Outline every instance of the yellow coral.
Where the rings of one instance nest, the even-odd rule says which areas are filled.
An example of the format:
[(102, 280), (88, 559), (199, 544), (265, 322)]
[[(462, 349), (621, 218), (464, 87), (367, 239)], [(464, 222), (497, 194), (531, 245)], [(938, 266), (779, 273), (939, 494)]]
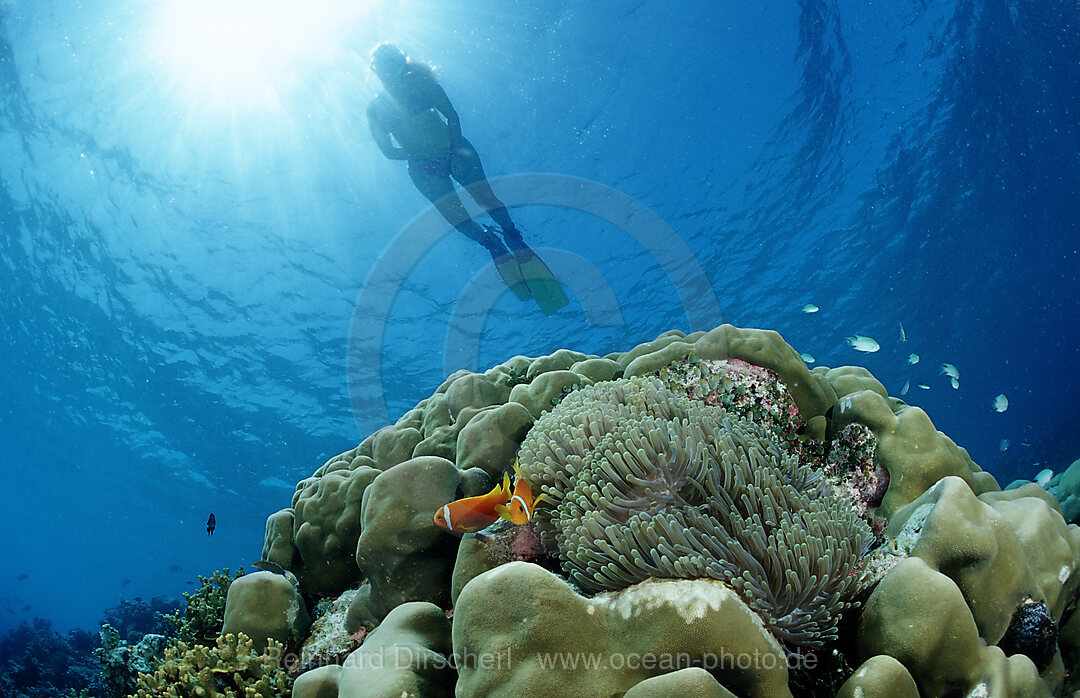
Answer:
[(170, 698), (207, 697), (272, 698), (276, 696), (288, 697), (291, 693), (291, 680), (279, 664), (284, 646), (271, 639), (266, 653), (261, 654), (255, 651), (252, 640), (242, 633), (237, 635), (229, 634), (218, 638), (213, 648), (202, 645), (189, 646), (183, 642), (178, 642), (166, 649), (165, 658), (152, 675), (140, 673), (135, 695), (141, 698), (163, 695)]

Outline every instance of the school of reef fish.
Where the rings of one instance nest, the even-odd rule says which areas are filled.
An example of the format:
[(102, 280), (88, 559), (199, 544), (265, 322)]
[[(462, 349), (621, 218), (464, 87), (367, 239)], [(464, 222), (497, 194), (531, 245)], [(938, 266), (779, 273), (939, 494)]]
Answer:
[[(1070, 694), (1078, 689), (1080, 528), (1065, 521), (1058, 500), (1039, 483), (1014, 483), (1004, 490), (919, 409), (893, 396), (865, 368), (814, 366), (776, 332), (723, 325), (707, 332), (669, 332), (629, 350), (601, 356), (563, 349), (542, 357), (515, 356), (483, 373), (457, 371), (417, 406), (298, 483), (290, 504), (268, 518), (259, 571), (239, 577), (227, 588), (224, 635), (284, 653), (297, 698), (364, 696), (762, 696), (1030, 696)], [(852, 348), (874, 352), (877, 341), (856, 335)], [(263, 686), (279, 681), (256, 662)], [(957, 368), (945, 363), (942, 375), (959, 382)], [(236, 639), (214, 651), (236, 654)]]

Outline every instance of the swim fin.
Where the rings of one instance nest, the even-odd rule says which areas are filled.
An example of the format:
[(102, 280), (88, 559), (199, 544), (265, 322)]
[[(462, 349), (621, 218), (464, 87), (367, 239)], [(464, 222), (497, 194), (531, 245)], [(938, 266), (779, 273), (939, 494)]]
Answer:
[(568, 304), (568, 299), (560, 283), (540, 257), (530, 248), (526, 246), (514, 251), (523, 278), (533, 298), (546, 315), (552, 315), (560, 309)]
[(517, 260), (513, 254), (507, 253), (494, 260), (496, 268), (503, 280), (517, 298), (523, 301), (529, 300), (532, 296), (530, 289), (523, 276), (522, 271)]

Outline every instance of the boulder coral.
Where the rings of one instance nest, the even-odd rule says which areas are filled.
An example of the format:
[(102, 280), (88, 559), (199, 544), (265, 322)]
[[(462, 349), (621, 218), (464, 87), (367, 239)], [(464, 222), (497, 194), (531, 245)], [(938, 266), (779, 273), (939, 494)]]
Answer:
[(1069, 465), (1064, 471), (1053, 476), (1047, 483), (1046, 488), (1059, 501), (1062, 512), (1067, 522), (1072, 523), (1080, 523), (1080, 457)]
[[(1075, 607), (1080, 563), (1080, 528), (1065, 523), (1055, 502), (1037, 485), (976, 496), (966, 481), (958, 477), (945, 477), (891, 519), (890, 535), (904, 559), (884, 577), (869, 599), (858, 625), (859, 649), (866, 657), (885, 653), (904, 663), (925, 695), (940, 695), (957, 689), (966, 693), (985, 687), (989, 695), (1031, 695), (1061, 688), (1064, 671), (1061, 655), (1036, 637), (1017, 639), (1029, 605), (1040, 605), (1054, 622), (1060, 622), (1070, 605)], [(1057, 633), (1044, 625), (1044, 632)]]
[(310, 622), (305, 603), (299, 593), (296, 578), (289, 573), (283, 575), (263, 570), (240, 577), (230, 585), (226, 601), (222, 632), (226, 634), (242, 634), (249, 638), (259, 650), (264, 648), (270, 638), (283, 645), (307, 634)]
[(873, 656), (858, 667), (839, 689), (835, 698), (919, 698), (919, 692), (914, 680), (903, 664), (891, 656), (883, 654)]
[(328, 665), (302, 674), (293, 686), (293, 698), (386, 698), (413, 697), (435, 698), (453, 695), (456, 677), (449, 657), (451, 648), (450, 624), (442, 610), (435, 605), (423, 602), (409, 602), (396, 607), (375, 631), (366, 637), (363, 646), (350, 653), (341, 665)]
[[(976, 465), (965, 450), (935, 428), (928, 415), (920, 408), (907, 405), (895, 398), (889, 397), (876, 380), (872, 387), (841, 394), (834, 411), (835, 429), (841, 429), (854, 422), (870, 429), (877, 439), (877, 458), (890, 475), (890, 484), (877, 513), (890, 520), (898, 510), (909, 504), (944, 477), (959, 477), (976, 494), (1000, 489), (995, 479)], [(830, 373), (819, 366), (815, 371)]]
[(289, 547), (283, 546), (281, 552), (273, 550), (277, 541), (291, 539), (301, 563), (297, 574), (310, 594), (337, 593), (360, 581), (362, 575), (351, 560), (360, 534), (360, 511), (364, 492), (381, 472), (375, 468), (365, 464), (363, 458), (355, 458), (357, 467), (337, 468), (334, 462), (321, 476), (310, 478), (298, 485), (291, 510), (279, 515), (285, 517), (284, 525), (274, 527), (274, 531), (282, 531), (281, 537), (272, 537), (269, 526), (263, 557), (288, 569), (292, 566), (293, 554)]
[[(563, 349), (542, 357), (516, 356), (484, 372), (457, 371), (400, 418), (329, 461), (298, 485), (291, 504), (268, 518), (262, 557), (295, 574), (307, 603), (357, 587), (344, 622), (346, 632), (375, 628), (345, 664), (319, 667), (300, 676), (295, 687), (299, 696), (506, 695), (788, 695), (795, 691), (831, 696), (1046, 695), (1075, 691), (1080, 668), (1080, 614), (1074, 613), (1080, 584), (1080, 528), (1067, 523), (1057, 499), (1033, 483), (1005, 491), (919, 409), (893, 396), (861, 366), (809, 367), (776, 331), (723, 326), (690, 334), (673, 330), (631, 349), (600, 356)], [(430, 517), (444, 502), (487, 491), (517, 457), (532, 484), (550, 494), (535, 525), (515, 530), (505, 524), (459, 539), (435, 527)], [(789, 672), (790, 649), (804, 641), (834, 660), (815, 676), (807, 665)], [(577, 423), (566, 417), (570, 409), (621, 391), (625, 403)], [(392, 647), (409, 647), (411, 660), (374, 670)], [(596, 657), (602, 668), (549, 662), (582, 656)], [(1063, 474), (1050, 484), (1067, 503), (1071, 481)], [(708, 662), (727, 655), (757, 657), (743, 666)], [(859, 560), (870, 539), (882, 544), (869, 558)]]
[(458, 600), (453, 623), (454, 654), (458, 662), (457, 695), (462, 698), (491, 695), (499, 690), (508, 695), (531, 696), (547, 695), (616, 696), (651, 677), (695, 666), (705, 667), (726, 687), (740, 695), (779, 698), (789, 694), (786, 652), (756, 614), (726, 584), (715, 580), (651, 580), (617, 591), (586, 598), (573, 590), (564, 580), (532, 563), (512, 562), (481, 574), (465, 585)]
[(433, 513), (448, 501), (486, 491), (492, 485), (484, 472), (459, 471), (451, 461), (435, 456), (421, 456), (402, 463), (378, 476), (365, 494), (360, 526), (362, 531), (355, 549), (355, 563), (367, 579), (349, 608), (346, 629), (354, 633), (363, 623), (377, 623), (397, 606), (408, 601), (425, 601), (445, 605), (449, 602), (450, 581), (456, 555), (457, 539), (448, 535), (434, 524)]

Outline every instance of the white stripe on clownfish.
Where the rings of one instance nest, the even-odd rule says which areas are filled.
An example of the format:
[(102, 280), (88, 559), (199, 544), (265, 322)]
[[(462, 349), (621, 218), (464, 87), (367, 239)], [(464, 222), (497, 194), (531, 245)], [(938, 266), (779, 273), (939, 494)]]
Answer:
[(532, 513), (532, 509), (526, 502), (521, 495), (514, 495), (509, 503), (512, 505), (514, 501), (517, 501), (520, 505), (526, 517), (526, 521), (531, 521)]

